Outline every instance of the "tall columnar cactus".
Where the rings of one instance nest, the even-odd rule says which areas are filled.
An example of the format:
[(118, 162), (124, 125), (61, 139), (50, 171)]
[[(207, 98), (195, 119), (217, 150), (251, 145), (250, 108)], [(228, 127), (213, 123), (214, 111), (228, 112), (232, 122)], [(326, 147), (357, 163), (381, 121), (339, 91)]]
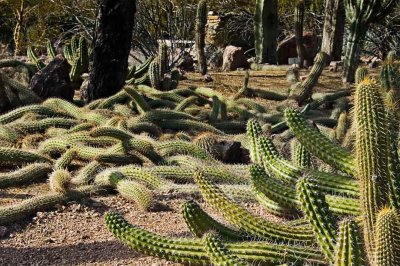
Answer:
[(361, 204), (363, 212), (362, 216), (364, 231), (364, 238), (367, 254), (371, 264), (373, 262), (375, 222), (377, 211), (389, 203), (388, 191), (390, 191), (388, 186), (390, 178), (389, 167), (390, 145), (389, 141), (390, 137), (384, 103), (382, 96), (381, 91), (373, 81), (366, 79), (357, 86), (355, 97), (354, 120), (356, 131), (356, 152), (357, 174), (360, 181), (360, 194)]
[(205, 0), (201, 0), (198, 5), (197, 9), (196, 24), (196, 36), (195, 34), (196, 42), (197, 58), (198, 60), (199, 72), (203, 75), (207, 74), (207, 61), (205, 53), (205, 44), (206, 30), (208, 11), (207, 5), (207, 1)]
[(381, 266), (394, 266), (399, 264), (400, 260), (400, 223), (398, 214), (395, 210), (387, 208), (383, 208), (377, 215), (376, 227), (375, 232), (375, 251), (374, 264)]
[(47, 54), (50, 60), (53, 60), (55, 58), (56, 54), (56, 52), (50, 40), (49, 39), (46, 46), (47, 50)]
[(357, 85), (362, 82), (366, 77), (367, 79), (369, 72), (368, 74), (368, 69), (364, 67), (358, 67), (355, 73), (355, 82)]
[(345, 0), (346, 16), (350, 22), (350, 33), (347, 42), (347, 47), (345, 57), (343, 79), (346, 82), (353, 82), (354, 80), (355, 72), (358, 66), (364, 41), (365, 36), (371, 23), (377, 22), (391, 12), (398, 2), (397, 0), (372, 0), (368, 1), (358, 0)]
[(277, 50), (278, 25), (278, 0), (256, 0), (256, 7), (254, 19), (255, 21), (255, 44), (257, 63), (264, 63), (277, 64), (276, 48)]

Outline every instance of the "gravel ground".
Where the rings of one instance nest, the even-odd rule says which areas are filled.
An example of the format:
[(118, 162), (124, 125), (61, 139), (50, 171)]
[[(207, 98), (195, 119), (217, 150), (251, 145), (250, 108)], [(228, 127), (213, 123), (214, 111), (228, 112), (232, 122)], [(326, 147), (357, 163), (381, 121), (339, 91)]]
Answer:
[[(151, 212), (141, 211), (132, 203), (116, 195), (97, 197), (80, 202), (72, 202), (65, 206), (57, 206), (53, 211), (39, 212), (34, 217), (6, 227), (7, 231), (5, 235), (0, 238), (0, 265), (126, 265), (180, 265), (151, 257), (142, 255), (123, 245), (107, 230), (104, 220), (104, 213), (111, 210), (121, 212), (127, 220), (148, 230), (163, 235), (181, 237), (190, 237), (190, 234), (181, 214), (181, 205), (194, 197), (187, 194), (179, 194), (169, 191), (168, 193), (156, 195), (156, 205)], [(47, 184), (38, 184), (20, 188), (11, 188), (0, 191), (0, 205), (6, 205), (19, 202), (25, 198), (40, 194), (47, 190)], [(256, 214), (266, 217), (267, 215), (256, 203), (242, 203)], [(212, 210), (199, 198), (195, 198), (207, 211), (215, 216)]]

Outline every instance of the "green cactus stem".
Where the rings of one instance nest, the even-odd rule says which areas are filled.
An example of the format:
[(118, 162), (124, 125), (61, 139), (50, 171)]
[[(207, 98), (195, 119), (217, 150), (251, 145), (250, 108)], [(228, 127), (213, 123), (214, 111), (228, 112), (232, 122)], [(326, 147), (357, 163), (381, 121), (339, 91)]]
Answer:
[(301, 204), (301, 208), (308, 219), (314, 232), (320, 247), (328, 260), (333, 264), (334, 258), (334, 249), (336, 242), (336, 232), (335, 234), (336, 226), (335, 221), (331, 213), (323, 195), (318, 191), (318, 187), (314, 184), (310, 178), (303, 178), (298, 181), (297, 188), (298, 197)]
[(389, 208), (384, 208), (378, 212), (376, 220), (375, 239), (375, 254), (374, 261), (375, 265), (381, 266), (391, 266), (398, 265), (400, 258), (400, 245), (399, 241), (400, 231), (400, 226), (399, 217), (397, 211)]
[(360, 232), (359, 232), (357, 223), (354, 220), (346, 219), (341, 221), (339, 225), (339, 229), (335, 251), (335, 266), (360, 266), (364, 265), (364, 248), (362, 245), (362, 241)]
[(379, 209), (389, 204), (389, 197), (388, 197), (390, 178), (389, 167), (390, 145), (390, 137), (385, 108), (380, 88), (378, 88), (374, 82), (368, 79), (364, 79), (357, 87), (355, 95), (354, 120), (356, 132), (356, 150), (357, 176), (360, 181), (360, 195), (364, 232), (364, 239), (366, 246), (367, 255), (371, 263), (373, 262), (374, 242), (374, 227), (376, 215)]

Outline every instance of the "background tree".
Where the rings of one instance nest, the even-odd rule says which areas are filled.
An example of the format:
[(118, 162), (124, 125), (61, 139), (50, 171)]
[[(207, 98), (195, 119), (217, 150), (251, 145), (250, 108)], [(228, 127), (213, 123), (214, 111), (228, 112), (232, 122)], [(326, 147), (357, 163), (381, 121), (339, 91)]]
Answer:
[(343, 48), (343, 44), (345, 25), (345, 15), (344, 0), (326, 0), (325, 7), (325, 16), (323, 34), (322, 45), (321, 50), (330, 56), (330, 60), (340, 61), (341, 59)]
[(136, 0), (103, 0), (100, 2), (99, 13), (94, 37), (93, 60), (93, 66), (90, 73), (90, 80), (88, 88), (87, 101), (110, 96), (119, 91), (124, 85), (128, 67), (128, 59), (131, 48), (132, 33), (136, 8)]

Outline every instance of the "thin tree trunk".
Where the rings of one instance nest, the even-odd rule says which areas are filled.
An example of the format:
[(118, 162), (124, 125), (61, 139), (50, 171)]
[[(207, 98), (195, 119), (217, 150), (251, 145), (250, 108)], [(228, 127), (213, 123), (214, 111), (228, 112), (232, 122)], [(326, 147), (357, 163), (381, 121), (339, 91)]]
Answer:
[(16, 10), (15, 9), (16, 20), (16, 24), (14, 30), (13, 37), (15, 45), (15, 49), (14, 53), (15, 55), (19, 55), (21, 54), (22, 46), (22, 27), (24, 22), (25, 10), (25, 4), (24, 0), (22, 0), (21, 3), (20, 8)]
[(297, 4), (295, 8), (295, 33), (296, 45), (298, 57), (298, 64), (299, 68), (304, 68), (305, 52), (303, 37), (304, 25), (304, 20), (305, 6), (304, 2), (300, 2), (302, 3)]
[(124, 86), (128, 65), (128, 59), (131, 47), (132, 34), (136, 9), (136, 0), (101, 0), (94, 39), (93, 60), (93, 66), (90, 75), (90, 80), (88, 88), (88, 92), (85, 100), (89, 101), (110, 96), (118, 92)]
[(325, 9), (325, 19), (324, 24), (322, 45), (321, 50), (330, 56), (330, 60), (336, 61), (340, 61), (342, 53), (343, 45), (343, 40), (345, 24), (345, 15), (344, 0), (326, 0)]

